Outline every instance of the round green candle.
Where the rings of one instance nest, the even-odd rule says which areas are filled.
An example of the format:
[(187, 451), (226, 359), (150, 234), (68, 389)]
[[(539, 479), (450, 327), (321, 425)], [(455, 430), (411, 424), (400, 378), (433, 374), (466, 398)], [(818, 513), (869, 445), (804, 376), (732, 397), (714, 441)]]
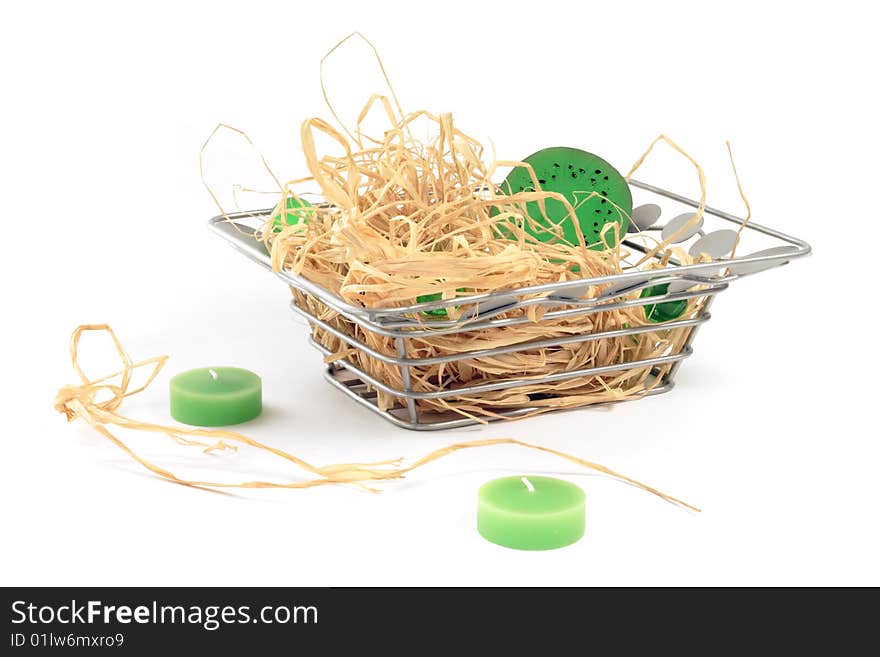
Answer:
[(249, 370), (232, 367), (215, 367), (190, 370), (176, 375), (170, 380), (170, 412), (173, 418), (180, 422), (191, 425), (207, 427), (225, 426), (239, 424), (256, 418), (262, 412), (262, 389), (260, 377)]
[(525, 550), (544, 550), (558, 548), (574, 543), (583, 536), (585, 528), (585, 496), (583, 490), (569, 482), (554, 478), (541, 476), (517, 477), (513, 476), (491, 480), (479, 488), (477, 526), (480, 534), (489, 541), (507, 547)]

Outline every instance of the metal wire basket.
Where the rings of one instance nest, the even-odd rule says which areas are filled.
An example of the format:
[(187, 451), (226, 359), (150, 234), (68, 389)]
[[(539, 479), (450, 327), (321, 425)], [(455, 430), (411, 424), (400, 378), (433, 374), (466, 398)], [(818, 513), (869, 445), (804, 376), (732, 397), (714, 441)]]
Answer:
[[(423, 409), (426, 400), (474, 399), (491, 392), (566, 381), (579, 383), (614, 372), (643, 372), (649, 369), (652, 381), (643, 394), (658, 394), (670, 390), (682, 361), (692, 354), (692, 343), (699, 327), (710, 319), (709, 309), (716, 295), (740, 278), (787, 263), (810, 252), (809, 243), (750, 221), (741, 233), (737, 252), (749, 254), (723, 259), (725, 244), (733, 230), (707, 230), (705, 222), (676, 241), (694, 240), (690, 251), (717, 251), (718, 261), (684, 266), (672, 258), (662, 270), (632, 272), (460, 297), (393, 308), (362, 308), (303, 278), (282, 270), (276, 274), (295, 291), (291, 308), (308, 321), (312, 331), (310, 343), (329, 360), (324, 378), (351, 398), (400, 427), (417, 430), (449, 429), (480, 421), (457, 413)], [(560, 349), (570, 345), (660, 330), (679, 336), (677, 347), (657, 357), (561, 371), (537, 378), (526, 373), (471, 385), (441, 384), (430, 390), (415, 389), (412, 373), (420, 368), (520, 352)], [(687, 300), (690, 312), (657, 325), (623, 327), (612, 331), (592, 332), (591, 323), (584, 321), (584, 332), (481, 350), (423, 358), (411, 357), (411, 341), (430, 336), (494, 330), (534, 321), (527, 312), (531, 306), (542, 306), (539, 322), (559, 318), (573, 319), (624, 307), (656, 308), (659, 304)], [(638, 181), (630, 181), (637, 207), (633, 214), (633, 230), (672, 232), (687, 219), (682, 214), (662, 225), (655, 221), (676, 207), (692, 211), (698, 202)], [(220, 215), (209, 220), (211, 229), (251, 259), (271, 270), (269, 254), (253, 234), (273, 210)], [(548, 409), (537, 405), (522, 405), (511, 410), (494, 409), (487, 421), (518, 418)], [(399, 368), (398, 383), (375, 377), (362, 365), (373, 359)], [(742, 226), (744, 220), (707, 206), (704, 219), (720, 224)], [(397, 353), (385, 353), (370, 347), (363, 337), (369, 334), (393, 338)], [(645, 246), (630, 236), (623, 243), (631, 249), (646, 252)], [(455, 320), (435, 311), (454, 306), (461, 312)], [(588, 289), (601, 291), (587, 296)]]

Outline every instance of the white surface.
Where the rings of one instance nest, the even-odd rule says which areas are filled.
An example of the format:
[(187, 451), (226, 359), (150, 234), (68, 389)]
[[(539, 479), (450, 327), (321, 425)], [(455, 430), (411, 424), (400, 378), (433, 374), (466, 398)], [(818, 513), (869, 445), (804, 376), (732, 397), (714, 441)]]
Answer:
[[(4, 196), (2, 365), (3, 451), (0, 461), (0, 584), (354, 585), (373, 584), (879, 584), (875, 327), (876, 292), (864, 256), (878, 257), (866, 199), (876, 190), (877, 102), (872, 89), (878, 42), (861, 2), (783, 8), (764, 2), (710, 10), (705, 3), (583, 3), (513, 6), (511, 2), (383, 6), (378, 3), (290, 3), (129, 8), (118, 4), (21, 4), (6, 9), (0, 42), (4, 67), (2, 166)], [(320, 357), (307, 346), (305, 328), (291, 320), (285, 286), (208, 234), (204, 221), (216, 212), (198, 179), (197, 156), (202, 141), (219, 120), (247, 130), (282, 177), (305, 172), (296, 147), (302, 118), (324, 115), (317, 74), (319, 57), (351, 29), (364, 30), (379, 48), (404, 107), (454, 111), (462, 129), (492, 141), (500, 157), (519, 158), (545, 145), (570, 144), (596, 151), (624, 170), (660, 131), (673, 136), (705, 166), (713, 205), (741, 212), (722, 141), (730, 137), (757, 220), (807, 238), (816, 255), (736, 285), (718, 300), (673, 393), (639, 402), (448, 434), (418, 434), (392, 428), (322, 382)], [(79, 323), (111, 322), (134, 359), (167, 352), (173, 358), (158, 382), (122, 408), (131, 417), (164, 420), (169, 375), (192, 366), (235, 363), (264, 376), (267, 411), (246, 432), (318, 463), (416, 457), (452, 441), (513, 435), (593, 459), (703, 507), (704, 514), (688, 514), (631, 487), (576, 471), (553, 459), (508, 447), (461, 453), (373, 496), (348, 488), (221, 494), (188, 489), (151, 477), (97, 434), (54, 413), (51, 400), (60, 384), (74, 381), (67, 354), (69, 334)], [(473, 528), (477, 486), (498, 474), (562, 472), (588, 494), (588, 535), (573, 547), (543, 554), (500, 549), (480, 539)], [(206, 461), (216, 476), (296, 476), (280, 465), (228, 454), (206, 457), (150, 436), (134, 442), (170, 469), (192, 475)], [(331, 68), (330, 86), (347, 116), (359, 109), (374, 71), (363, 49), (354, 49)], [(641, 178), (696, 195), (692, 170), (664, 151)], [(226, 138), (213, 158), (217, 179), (248, 168)], [(259, 186), (264, 179), (240, 174), (237, 182)]]

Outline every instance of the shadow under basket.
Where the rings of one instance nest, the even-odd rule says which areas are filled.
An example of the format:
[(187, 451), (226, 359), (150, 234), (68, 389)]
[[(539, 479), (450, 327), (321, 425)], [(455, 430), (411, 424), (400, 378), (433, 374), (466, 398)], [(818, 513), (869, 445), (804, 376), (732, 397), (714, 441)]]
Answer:
[[(671, 259), (667, 267), (459, 297), (394, 308), (362, 308), (301, 277), (285, 271), (276, 272), (293, 290), (292, 310), (306, 319), (311, 329), (310, 343), (323, 354), (327, 365), (324, 378), (351, 398), (400, 427), (418, 430), (437, 430), (637, 398), (670, 390), (682, 361), (691, 355), (697, 328), (710, 319), (709, 309), (717, 295), (739, 278), (781, 265), (811, 252), (808, 243), (749, 221), (741, 235), (736, 258), (685, 266)], [(271, 270), (270, 258), (263, 244), (255, 238), (255, 230), (265, 222), (271, 210), (217, 216), (210, 221), (211, 228), (247, 256)], [(641, 182), (629, 181), (635, 197), (654, 204), (658, 215), (698, 207), (695, 201)], [(743, 219), (706, 207), (704, 224), (689, 238), (697, 241), (708, 236), (705, 221), (742, 226)], [(632, 250), (645, 252), (645, 247), (630, 235), (623, 243)], [(651, 226), (642, 231), (662, 231), (663, 225)]]

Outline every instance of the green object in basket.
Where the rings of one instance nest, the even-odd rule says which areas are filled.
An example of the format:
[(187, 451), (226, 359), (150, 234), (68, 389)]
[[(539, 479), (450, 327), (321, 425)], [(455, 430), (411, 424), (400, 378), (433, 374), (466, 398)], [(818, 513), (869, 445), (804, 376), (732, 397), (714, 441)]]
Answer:
[[(645, 317), (650, 321), (658, 323), (675, 320), (683, 315), (687, 307), (687, 299), (644, 305)], [(639, 297), (644, 298), (662, 295), (667, 293), (668, 289), (668, 284), (660, 284), (644, 289)]]
[(555, 478), (540, 476), (513, 476), (495, 479), (481, 486), (478, 493), (477, 529), (480, 534), (489, 541), (506, 547), (524, 550), (548, 550), (572, 544), (583, 536), (585, 529), (585, 495), (582, 489), (572, 483)]
[(262, 410), (262, 391), (261, 378), (256, 374), (248, 370), (234, 367), (213, 367), (190, 370), (175, 375), (170, 382), (170, 413), (175, 420), (186, 424), (205, 427), (226, 426), (238, 424), (251, 420), (259, 416)]
[[(304, 199), (299, 199), (291, 196), (287, 198), (286, 205), (288, 211), (285, 213), (284, 222), (287, 226), (296, 225), (309, 219), (314, 212), (311, 203)], [(282, 231), (284, 227), (280, 213), (273, 217), (273, 232), (278, 233)]]
[[(538, 151), (523, 160), (533, 168), (541, 190), (561, 193), (575, 209), (577, 220), (586, 242), (595, 251), (615, 247), (614, 232), (610, 229), (602, 238), (602, 230), (608, 223), (617, 223), (619, 239), (626, 234), (632, 209), (632, 196), (625, 178), (608, 162), (594, 154), (570, 147), (552, 147)], [(546, 220), (537, 201), (526, 203), (526, 211), (537, 226), (531, 227), (527, 221), (524, 230), (539, 240), (547, 243), (557, 236), (548, 230), (553, 225), (561, 225), (564, 241), (573, 246), (578, 244), (577, 231), (564, 204), (554, 199), (546, 199), (545, 204)], [(500, 187), (505, 195), (536, 190), (528, 169), (518, 166), (511, 171)], [(597, 196), (584, 200), (596, 191)]]
[[(426, 303), (443, 300), (442, 293), (433, 293), (426, 295), (421, 295), (416, 298), (418, 303)], [(447, 317), (447, 312), (445, 308), (438, 308), (432, 310), (422, 311), (422, 314), (437, 317)], [(464, 292), (465, 288), (458, 288), (456, 292)]]

